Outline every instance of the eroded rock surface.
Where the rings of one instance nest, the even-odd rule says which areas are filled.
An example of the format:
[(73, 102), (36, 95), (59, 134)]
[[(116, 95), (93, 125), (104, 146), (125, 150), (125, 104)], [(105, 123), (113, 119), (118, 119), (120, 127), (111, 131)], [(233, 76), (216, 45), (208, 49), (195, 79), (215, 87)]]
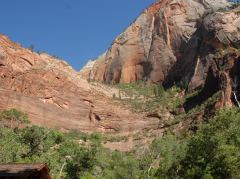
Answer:
[[(89, 79), (111, 83), (130, 83), (138, 80), (142, 80), (147, 82), (161, 84), (166, 88), (177, 85), (189, 92), (196, 90), (201, 90), (202, 102), (220, 90), (221, 96), (217, 105), (221, 107), (225, 106), (230, 107), (238, 102), (239, 80), (240, 22), (239, 6), (234, 6), (223, 0), (214, 1), (210, 0), (159, 0), (143, 12), (137, 20), (124, 32), (120, 36), (116, 38), (107, 52), (95, 61), (95, 65), (88, 69)], [(192, 103), (198, 104), (199, 100)]]
[[(174, 80), (168, 78), (171, 73), (174, 66), (178, 61), (185, 61), (185, 50), (188, 46), (189, 42), (192, 38), (193, 34), (197, 31), (199, 25), (205, 13), (212, 12), (221, 9), (227, 8), (230, 5), (224, 0), (220, 0), (216, 1), (210, 0), (159, 0), (143, 12), (131, 26), (130, 26), (119, 36), (114, 40), (111, 46), (104, 55), (97, 59), (92, 69), (90, 69), (87, 76), (91, 79), (99, 81), (104, 81), (110, 83), (129, 83), (139, 80), (143, 80), (155, 83), (169, 83), (169, 81)], [(190, 55), (195, 55), (191, 53)]]
[(31, 121), (35, 124), (51, 127), (56, 127), (62, 129), (78, 129), (82, 131), (89, 132), (97, 131), (102, 132), (124, 132), (126, 133), (141, 130), (145, 128), (155, 128), (159, 122), (155, 119), (146, 119), (141, 115), (135, 114), (128, 110), (117, 106), (107, 95), (101, 95), (97, 93), (98, 88), (92, 86), (85, 80), (81, 79), (75, 71), (65, 62), (45, 54), (38, 54), (24, 48), (17, 44), (11, 42), (6, 36), (0, 35), (0, 109), (12, 108), (16, 108), (28, 113)]
[(215, 92), (220, 91), (221, 95), (218, 105), (221, 107), (230, 107), (238, 101), (234, 97), (239, 90), (239, 72), (240, 68), (239, 64), (240, 48), (240, 21), (239, 8), (235, 8), (227, 11), (220, 11), (206, 15), (203, 19), (201, 25), (192, 37), (184, 53), (184, 61), (180, 61), (176, 63), (173, 72), (167, 77), (173, 81), (179, 81), (183, 84), (185, 84), (189, 92), (197, 89), (202, 89), (202, 95), (206, 99), (212, 96)]

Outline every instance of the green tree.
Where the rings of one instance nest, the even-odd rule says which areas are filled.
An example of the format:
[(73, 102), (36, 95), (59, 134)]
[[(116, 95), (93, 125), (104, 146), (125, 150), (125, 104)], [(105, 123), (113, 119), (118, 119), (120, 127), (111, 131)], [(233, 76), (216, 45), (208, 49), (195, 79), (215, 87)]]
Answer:
[(0, 127), (0, 163), (3, 163), (16, 162), (20, 160), (21, 160), (22, 156), (27, 153), (27, 147), (23, 144), (21, 143), (21, 139), (19, 135), (15, 133), (14, 133), (12, 129), (4, 128)]
[(30, 126), (32, 127), (28, 127), (23, 130), (22, 137), (23, 142), (28, 145), (30, 149), (29, 154), (31, 156), (35, 154), (40, 154), (43, 150), (43, 142), (46, 137), (46, 134), (47, 130), (41, 127), (35, 126)]
[(114, 157), (116, 157), (114, 161), (116, 162), (112, 165), (114, 165), (112, 169), (113, 169), (113, 178), (120, 179), (137, 179), (139, 174), (138, 168), (138, 164), (136, 160), (133, 157), (129, 156), (122, 157), (121, 154), (119, 154)]
[(81, 178), (83, 176), (88, 172), (92, 171), (93, 168), (96, 163), (96, 157), (95, 159), (96, 154), (96, 150), (94, 149), (79, 148), (79, 149), (75, 154), (71, 156), (71, 159), (67, 161), (66, 169), (68, 178), (75, 179)]
[(179, 167), (180, 169), (178, 173), (181, 177), (188, 178), (238, 178), (240, 175), (240, 114), (237, 109), (234, 108), (230, 110), (222, 110), (211, 120), (209, 124), (203, 125), (196, 135), (191, 138), (188, 144), (187, 152), (185, 158), (181, 162)]
[(176, 136), (170, 133), (166, 133), (163, 137), (155, 139), (152, 143), (150, 147), (140, 159), (140, 167), (144, 172), (143, 177), (146, 178), (163, 178), (168, 177), (175, 178), (176, 174), (174, 170), (172, 170), (173, 166), (178, 164), (185, 155), (186, 145), (184, 141), (180, 141)]

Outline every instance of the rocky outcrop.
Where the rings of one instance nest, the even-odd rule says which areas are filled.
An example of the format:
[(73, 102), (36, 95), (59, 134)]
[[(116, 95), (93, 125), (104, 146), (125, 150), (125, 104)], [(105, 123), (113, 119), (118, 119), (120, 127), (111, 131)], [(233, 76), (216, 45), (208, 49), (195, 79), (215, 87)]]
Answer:
[[(114, 40), (111, 46), (104, 55), (97, 59), (93, 68), (88, 70), (89, 76), (92, 80), (103, 81), (110, 83), (129, 83), (139, 80), (143, 80), (154, 83), (168, 83), (172, 80), (171, 73), (174, 73), (173, 69), (176, 63), (180, 61), (185, 61), (185, 49), (189, 47), (189, 43), (192, 39), (193, 34), (195, 34), (202, 19), (205, 13), (227, 8), (229, 4), (224, 0), (220, 0), (216, 1), (210, 0), (159, 0), (143, 12), (131, 26), (126, 29), (121, 35)], [(190, 55), (195, 55), (191, 53)]]
[(0, 109), (13, 108), (19, 109), (27, 113), (32, 123), (52, 127), (56, 127), (62, 129), (78, 129), (82, 131), (89, 132), (97, 131), (102, 132), (131, 132), (141, 130), (145, 128), (155, 128), (159, 121), (155, 119), (146, 119), (141, 115), (132, 113), (131, 111), (118, 106), (111, 101), (109, 97), (97, 93), (98, 90), (95, 86), (94, 88), (85, 80), (81, 79), (78, 75), (67, 63), (46, 54), (38, 54), (22, 47), (18, 44), (11, 42), (6, 36), (0, 35)]
[[(201, 87), (205, 82), (210, 66), (213, 62), (212, 58), (216, 58), (216, 54), (218, 54), (218, 57), (223, 57), (223, 55), (228, 53), (231, 48), (238, 50), (239, 46), (240, 35), (239, 28), (240, 17), (238, 13), (237, 9), (229, 10), (227, 11), (220, 11), (215, 13), (211, 13), (205, 16), (196, 32), (192, 36), (187, 45), (187, 48), (185, 48), (183, 58), (185, 60), (177, 61), (168, 76), (167, 81), (170, 82), (170, 78), (173, 81), (181, 81), (188, 85), (188, 89), (191, 90)], [(176, 79), (181, 77), (181, 80)]]
[(178, 84), (188, 92), (191, 92), (195, 90), (199, 90), (199, 94), (188, 101), (185, 105), (185, 109), (189, 110), (202, 103), (211, 97), (212, 97), (218, 92), (216, 103), (212, 110), (224, 107), (231, 107), (235, 105), (239, 105), (239, 74), (240, 66), (239, 62), (240, 58), (240, 21), (239, 8), (228, 8), (228, 11), (219, 11), (212, 13), (205, 14), (196, 32), (192, 36), (187, 45), (187, 47), (184, 51), (183, 59), (176, 62), (169, 73), (167, 77), (164, 85), (168, 87), (174, 84)]
[(142, 80), (148, 82), (162, 84), (166, 89), (176, 84), (190, 92), (196, 90), (201, 90), (197, 100), (192, 102), (196, 104), (207, 99), (219, 90), (221, 94), (216, 107), (229, 107), (239, 103), (238, 98), (240, 89), (239, 84), (239, 76), (240, 32), (240, 6), (231, 5), (225, 1), (197, 0), (162, 0), (155, 3), (141, 14), (141, 16), (123, 33), (115, 40), (105, 55), (95, 61), (95, 65), (87, 73), (91, 73), (90, 78), (99, 81), (104, 81), (110, 83), (129, 83), (138, 80)]
[(239, 73), (240, 68), (239, 64), (240, 56), (240, 21), (239, 8), (234, 8), (227, 11), (221, 11), (209, 14), (205, 16), (199, 28), (192, 37), (184, 54), (184, 61), (176, 64), (174, 72), (168, 77), (176, 80), (181, 73), (180, 82), (187, 84), (188, 92), (197, 89), (202, 89), (201, 95), (206, 99), (214, 94), (215, 92), (220, 91), (220, 99), (218, 103), (218, 107), (230, 107), (239, 100), (237, 98), (239, 91)]

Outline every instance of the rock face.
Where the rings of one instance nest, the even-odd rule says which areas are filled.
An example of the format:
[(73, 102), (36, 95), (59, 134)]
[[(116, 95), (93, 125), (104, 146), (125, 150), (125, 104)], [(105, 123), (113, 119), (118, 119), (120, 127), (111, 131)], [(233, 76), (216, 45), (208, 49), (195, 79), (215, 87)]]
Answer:
[(238, 103), (239, 79), (240, 29), (240, 7), (235, 5), (230, 4), (224, 0), (213, 1), (209, 0), (159, 0), (143, 12), (137, 20), (124, 32), (120, 36), (116, 38), (107, 52), (95, 61), (95, 65), (90, 69), (88, 69), (89, 79), (111, 83), (130, 83), (138, 80), (142, 80), (151, 83), (161, 84), (166, 88), (176, 85), (180, 86), (188, 91), (201, 90), (202, 100), (206, 99), (218, 91), (221, 91), (221, 96), (217, 105), (221, 107), (225, 106), (229, 107)]
[(46, 54), (38, 54), (23, 48), (19, 45), (10, 41), (6, 36), (0, 35), (0, 109), (12, 108), (16, 108), (28, 113), (31, 121), (35, 124), (51, 127), (57, 127), (63, 129), (79, 129), (86, 132), (90, 131), (115, 132), (128, 132), (150, 127), (153, 128), (159, 123), (156, 119), (146, 119), (142, 116), (131, 112), (115, 105), (108, 97), (97, 94), (86, 80), (79, 78), (77, 73), (65, 62), (52, 57)]
[(180, 81), (186, 84), (189, 91), (196, 89), (202, 89), (201, 94), (206, 98), (212, 96), (215, 92), (220, 91), (221, 93), (219, 103), (218, 102), (219, 107), (224, 107), (222, 106), (230, 107), (238, 101), (236, 97), (239, 92), (239, 73), (240, 68), (239, 64), (240, 56), (240, 17), (239, 12), (240, 8), (233, 8), (226, 11), (220, 11), (206, 15), (203, 19), (201, 25), (192, 37), (184, 53), (184, 61), (175, 64), (175, 68), (173, 73), (170, 73), (169, 78), (175, 80), (180, 77)]
[[(168, 83), (174, 79), (169, 78), (176, 63), (180, 61), (185, 61), (185, 52), (188, 47), (189, 49), (189, 43), (196, 32), (200, 24), (204, 14), (229, 7), (229, 4), (224, 0), (220, 0), (216, 1), (212, 0), (159, 0), (143, 12), (131, 26), (126, 29), (121, 35), (114, 40), (111, 46), (104, 55), (97, 59), (92, 69), (89, 69), (89, 77), (94, 80), (103, 81), (110, 83), (129, 83), (139, 80), (143, 80), (154, 83)], [(191, 53), (189, 55), (195, 55)]]

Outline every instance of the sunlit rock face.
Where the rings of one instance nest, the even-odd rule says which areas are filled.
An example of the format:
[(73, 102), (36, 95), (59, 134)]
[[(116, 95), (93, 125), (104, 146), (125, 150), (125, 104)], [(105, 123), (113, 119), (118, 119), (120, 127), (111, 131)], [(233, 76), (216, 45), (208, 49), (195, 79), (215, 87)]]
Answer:
[(97, 88), (93, 89), (87, 81), (79, 77), (79, 74), (75, 71), (65, 62), (46, 54), (39, 54), (26, 49), (11, 41), (5, 35), (0, 35), (0, 110), (10, 108), (16, 108), (27, 113), (32, 123), (39, 125), (66, 130), (71, 129), (77, 129), (86, 132), (91, 132), (95, 131), (102, 132), (132, 132), (148, 128), (155, 128), (158, 123), (158, 119), (147, 119), (142, 115), (132, 113), (131, 111), (120, 107), (113, 103), (111, 99), (107, 97), (108, 91), (104, 91), (106, 95), (99, 94)]
[(167, 84), (176, 79), (169, 78), (174, 71), (173, 71), (175, 64), (179, 61), (184, 61), (185, 51), (189, 46), (189, 42), (201, 23), (204, 14), (213, 12), (219, 9), (227, 8), (230, 5), (224, 0), (220, 0), (216, 1), (212, 0), (160, 0), (153, 4), (143, 12), (141, 14), (126, 30), (115, 39), (110, 47), (105, 54), (96, 59), (95, 65), (90, 69), (88, 69), (87, 76), (92, 79), (98, 81), (103, 81), (109, 83), (130, 83), (139, 80), (144, 80), (152, 83)]

